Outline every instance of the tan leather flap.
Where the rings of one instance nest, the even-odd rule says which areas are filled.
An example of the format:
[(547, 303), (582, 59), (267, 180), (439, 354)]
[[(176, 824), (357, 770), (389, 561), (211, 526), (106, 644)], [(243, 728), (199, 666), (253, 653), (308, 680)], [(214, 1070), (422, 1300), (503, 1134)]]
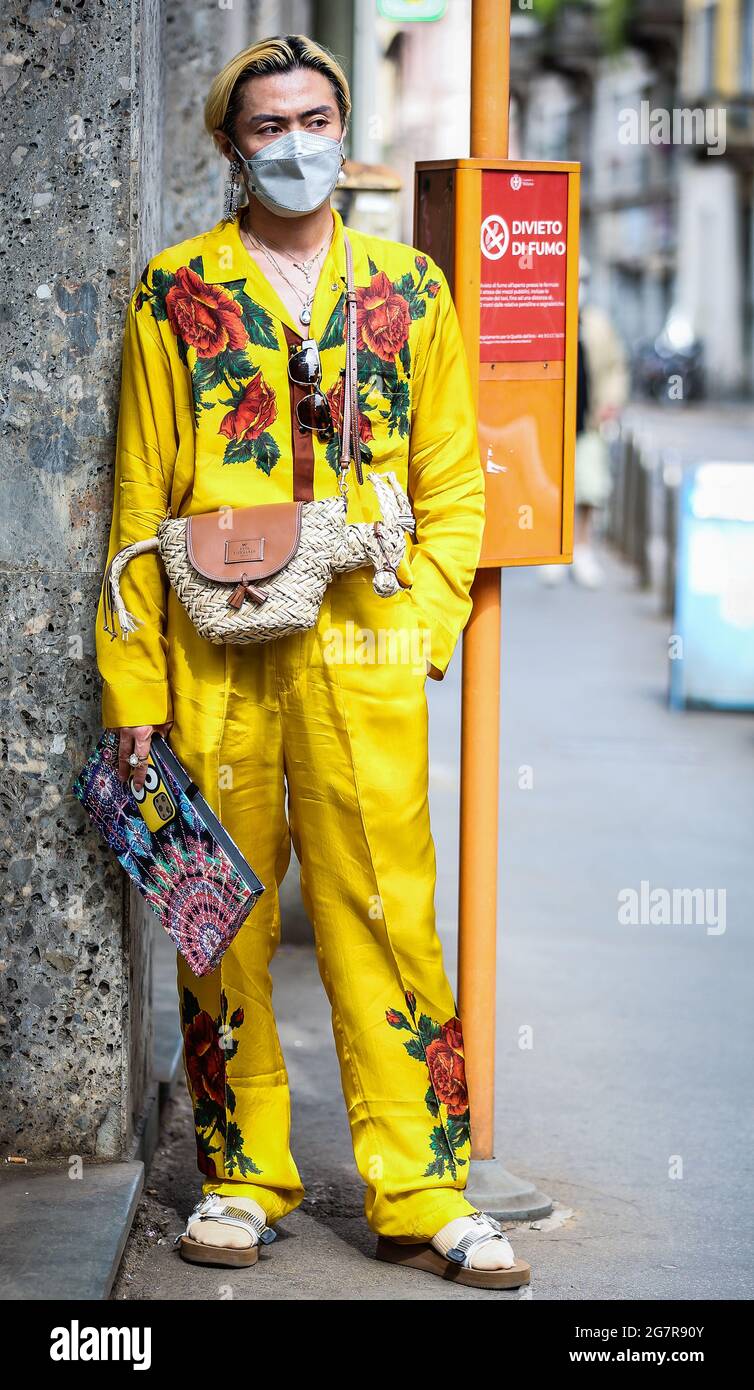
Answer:
[(237, 583), (245, 572), (250, 580), (267, 578), (285, 566), (294, 554), (299, 544), (302, 502), (295, 501), (221, 510), (188, 517), (186, 533), (187, 558), (199, 573), (210, 580)]

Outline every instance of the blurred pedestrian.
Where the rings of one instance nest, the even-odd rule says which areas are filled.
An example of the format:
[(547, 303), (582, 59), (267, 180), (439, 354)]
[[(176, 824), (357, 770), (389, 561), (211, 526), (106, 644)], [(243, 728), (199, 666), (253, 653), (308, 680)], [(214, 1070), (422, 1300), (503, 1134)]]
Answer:
[(627, 358), (621, 341), (607, 314), (589, 300), (591, 269), (588, 261), (582, 257), (579, 268), (579, 363), (577, 393), (577, 428), (575, 466), (575, 511), (573, 577), (582, 586), (593, 588), (602, 584), (603, 572), (596, 552), (595, 536), (599, 514), (606, 504), (613, 487), (606, 426), (617, 419), (628, 398), (629, 378)]

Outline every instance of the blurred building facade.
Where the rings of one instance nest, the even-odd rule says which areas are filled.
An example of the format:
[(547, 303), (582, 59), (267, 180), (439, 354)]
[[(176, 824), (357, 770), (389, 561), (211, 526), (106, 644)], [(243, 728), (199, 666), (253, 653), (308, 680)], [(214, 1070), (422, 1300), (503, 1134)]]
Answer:
[[(600, 21), (606, 5), (596, 2), (561, 5), (546, 24), (530, 13), (515, 13), (512, 22), (512, 154), (527, 158), (576, 159), (582, 162), (582, 247), (592, 266), (591, 294), (612, 316), (628, 346), (658, 333), (672, 307), (680, 308), (704, 343), (709, 387), (712, 393), (754, 393), (754, 219), (752, 212), (754, 146), (754, 0), (632, 0), (621, 47), (608, 54)], [(626, 113), (635, 113), (634, 138)]]
[(679, 300), (688, 307), (707, 346), (708, 367), (723, 388), (744, 387), (754, 394), (754, 0), (686, 0), (680, 87), (683, 106), (713, 108), (725, 111), (725, 151), (717, 157), (687, 157), (684, 162), (679, 227)]
[(592, 269), (590, 294), (607, 311), (629, 346), (641, 337), (658, 332), (674, 300), (677, 269), (677, 236), (680, 166), (673, 146), (621, 138), (626, 112), (672, 108), (675, 102), (683, 25), (682, 0), (651, 7), (637, 4), (626, 45), (617, 54), (607, 55), (595, 6), (565, 5), (554, 22), (544, 27), (529, 15), (515, 18), (512, 27), (513, 152), (526, 158), (579, 159), (582, 165), (581, 242)]

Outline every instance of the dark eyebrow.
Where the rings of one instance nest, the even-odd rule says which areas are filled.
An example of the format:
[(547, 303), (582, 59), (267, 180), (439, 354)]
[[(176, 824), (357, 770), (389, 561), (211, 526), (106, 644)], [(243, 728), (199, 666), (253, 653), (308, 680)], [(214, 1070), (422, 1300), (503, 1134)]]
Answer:
[[(266, 121), (273, 121), (285, 124), (289, 118), (275, 113), (259, 114), (255, 113), (248, 119), (253, 122)], [(301, 120), (314, 114), (333, 114), (334, 108), (328, 104), (324, 104), (309, 109), (299, 113)]]

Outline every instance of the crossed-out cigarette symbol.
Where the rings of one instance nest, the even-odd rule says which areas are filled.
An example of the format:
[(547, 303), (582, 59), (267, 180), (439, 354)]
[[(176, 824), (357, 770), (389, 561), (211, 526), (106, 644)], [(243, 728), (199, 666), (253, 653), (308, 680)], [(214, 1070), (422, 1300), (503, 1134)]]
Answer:
[(483, 220), (481, 228), (481, 249), (486, 258), (492, 260), (500, 259), (507, 251), (510, 239), (508, 224), (504, 218), (497, 214), (492, 214)]

